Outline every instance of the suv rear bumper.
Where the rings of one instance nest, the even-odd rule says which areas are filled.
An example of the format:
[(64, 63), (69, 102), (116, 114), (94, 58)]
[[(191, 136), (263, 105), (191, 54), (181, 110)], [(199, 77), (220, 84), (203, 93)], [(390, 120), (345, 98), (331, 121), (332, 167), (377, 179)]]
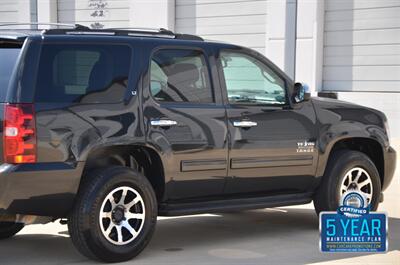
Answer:
[(395, 171), (396, 167), (396, 158), (397, 160), (396, 151), (391, 147), (390, 146), (386, 152), (385, 151), (384, 158), (384, 177), (382, 185), (382, 191), (386, 190), (390, 184), (394, 176)]
[(24, 164), (16, 165), (4, 164), (0, 165), (0, 213), (47, 216), (58, 217), (64, 217), (72, 207), (74, 199), (78, 189), (83, 168), (83, 163), (67, 164), (69, 163), (37, 163), (33, 164)]

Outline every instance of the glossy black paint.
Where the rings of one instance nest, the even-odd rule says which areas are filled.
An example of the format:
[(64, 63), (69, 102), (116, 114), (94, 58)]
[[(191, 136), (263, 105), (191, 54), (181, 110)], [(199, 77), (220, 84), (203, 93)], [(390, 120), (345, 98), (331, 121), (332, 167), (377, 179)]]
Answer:
[(387, 189), (394, 175), (396, 164), (396, 153), (390, 145), (389, 139), (384, 124), (387, 120), (385, 115), (379, 111), (346, 102), (342, 102), (334, 99), (321, 98), (312, 99), (318, 118), (318, 126), (319, 130), (318, 137), (319, 161), (317, 169), (316, 176), (322, 176), (328, 162), (330, 152), (336, 143), (348, 139), (356, 138), (373, 140), (378, 143), (382, 150), (384, 166), (382, 181), (382, 190)]
[[(211, 65), (213, 53), (212, 46), (202, 42), (193, 43), (189, 42), (171, 43), (167, 41), (156, 43), (150, 40), (143, 40), (143, 53), (147, 59), (142, 60), (147, 63), (143, 68), (145, 72), (142, 90), (144, 126), (148, 145), (166, 154), (162, 158), (165, 170), (165, 181), (171, 183), (172, 189), (166, 191), (166, 199), (171, 200), (212, 196), (223, 194), (226, 177), (226, 162), (216, 167), (214, 161), (227, 161), (228, 140), (227, 127), (225, 116), (225, 109), (222, 102), (218, 84), (215, 80), (210, 80), (214, 93), (215, 103), (207, 104), (173, 103), (159, 103), (154, 100), (149, 91), (149, 70), (151, 54), (164, 48), (183, 49), (200, 49), (207, 59), (207, 63)], [(178, 125), (165, 128), (150, 126), (151, 120), (166, 119), (176, 121)], [(215, 68), (210, 68), (209, 76), (215, 76)], [(188, 167), (188, 163), (197, 166)], [(199, 164), (203, 170), (199, 171)]]
[[(288, 193), (305, 192), (309, 190), (315, 180), (315, 171), (318, 159), (318, 150), (314, 148), (312, 152), (304, 153), (297, 152), (298, 143), (311, 142), (315, 143), (317, 135), (316, 116), (312, 103), (308, 101), (292, 107), (291, 94), (287, 94), (287, 103), (282, 106), (262, 106), (229, 104), (223, 74), (222, 65), (218, 63), (220, 81), (227, 112), (228, 127), (230, 136), (229, 153), (229, 165), (226, 193), (236, 194), (260, 192), (277, 192)], [(228, 49), (232, 52), (251, 56), (274, 70), (286, 82), (286, 90), (294, 85), (290, 79), (267, 59), (261, 55), (245, 48)], [(234, 127), (234, 121), (250, 121), (258, 123), (257, 127), (243, 128)]]
[[(0, 166), (0, 208), (2, 212), (54, 216), (58, 217), (65, 216), (71, 209), (87, 159), (94, 151), (111, 146), (143, 146), (157, 153), (163, 165), (165, 189), (159, 202), (162, 214), (185, 212), (183, 201), (200, 201), (231, 200), (230, 207), (234, 207), (235, 199), (251, 197), (270, 198), (254, 204), (264, 207), (277, 205), (275, 198), (280, 198), (279, 205), (293, 204), (297, 195), (303, 203), (309, 201), (323, 174), (331, 151), (335, 144), (343, 139), (358, 138), (370, 139), (379, 143), (382, 148), (385, 164), (383, 188), (388, 186), (393, 175), (395, 164), (395, 152), (390, 147), (384, 124), (386, 117), (380, 112), (340, 101), (314, 98), (308, 101), (296, 104), (292, 101), (294, 82), (268, 60), (256, 52), (233, 45), (195, 41), (116, 36), (79, 36), (55, 35), (47, 36), (33, 35), (25, 39), (24, 52), (20, 59), (20, 68), (9, 91), (7, 102), (15, 103), (20, 102), (35, 103), (38, 147), (38, 163), (18, 166), (4, 164)], [(33, 102), (37, 65), (40, 55), (40, 48), (43, 43), (99, 43), (128, 45), (133, 49), (131, 76), (124, 100), (120, 103), (108, 104)], [(215, 100), (213, 104), (158, 103), (151, 97), (149, 89), (149, 66), (152, 53), (162, 48), (196, 49), (201, 50), (207, 59)], [(218, 53), (224, 49), (235, 50), (249, 54), (264, 62), (286, 80), (288, 95), (287, 105), (280, 107), (256, 106), (236, 106), (228, 104), (221, 69), (218, 63)], [(233, 128), (232, 121), (246, 119), (258, 121), (259, 127), (248, 129)], [(177, 121), (178, 125), (167, 127), (152, 126), (151, 121), (157, 119), (169, 119)], [(312, 152), (304, 153), (297, 151), (298, 143), (306, 141), (316, 143)], [(4, 104), (0, 104), (0, 117), (3, 117)], [(283, 197), (274, 197), (278, 194), (287, 194), (288, 200)], [(250, 207), (245, 199), (244, 207)], [(196, 204), (187, 207), (196, 209)], [(207, 210), (204, 204), (200, 209)], [(107, 96), (106, 92), (98, 96)], [(3, 131), (1, 123), (0, 137)]]

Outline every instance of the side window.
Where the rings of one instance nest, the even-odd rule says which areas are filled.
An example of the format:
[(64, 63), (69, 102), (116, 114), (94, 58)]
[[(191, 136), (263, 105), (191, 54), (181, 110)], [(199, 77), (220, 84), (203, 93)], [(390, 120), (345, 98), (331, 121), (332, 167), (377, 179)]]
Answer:
[(278, 105), (282, 105), (286, 103), (286, 96), (285, 81), (281, 78), (271, 69), (263, 63), (259, 61), (255, 58), (245, 54), (232, 52), (222, 52), (220, 57), (226, 84), (229, 102), (232, 104), (255, 104)]
[(151, 63), (150, 76), (150, 90), (153, 96), (157, 101), (164, 102), (181, 102), (204, 103), (210, 103), (214, 102), (213, 93), (210, 82), (207, 65), (204, 56), (200, 51), (188, 50), (171, 50), (160, 50), (153, 55)]
[(130, 47), (123, 45), (107, 45), (65, 44), (61, 45), (57, 44), (47, 44), (43, 46), (39, 66), (39, 71), (35, 94), (35, 102), (65, 102), (88, 103), (116, 103), (122, 101), (126, 91), (128, 83), (131, 60), (131, 51)]

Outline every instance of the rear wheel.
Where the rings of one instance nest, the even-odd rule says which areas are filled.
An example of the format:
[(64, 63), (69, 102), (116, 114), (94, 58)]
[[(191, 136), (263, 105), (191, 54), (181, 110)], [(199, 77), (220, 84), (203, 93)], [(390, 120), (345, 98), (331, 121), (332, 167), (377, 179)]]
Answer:
[(321, 184), (314, 197), (314, 203), (315, 209), (318, 215), (321, 211), (336, 211), (339, 205), (339, 202), (342, 195), (349, 190), (357, 190), (364, 194), (371, 209), (373, 211), (377, 210), (380, 201), (381, 187), (380, 177), (375, 165), (368, 156), (361, 152), (348, 150), (342, 150), (333, 154), (325, 171)]
[(8, 222), (0, 222), (0, 239), (5, 239), (13, 237), (15, 235), (23, 229), (24, 225), (25, 224), (20, 223)]
[(68, 221), (68, 226), (72, 240), (77, 249), (84, 255), (90, 258), (108, 262), (121, 262), (129, 260), (139, 254), (149, 242), (154, 231), (157, 217), (157, 204), (155, 195), (151, 185), (145, 177), (139, 173), (130, 169), (123, 167), (114, 166), (89, 173), (85, 176), (86, 182), (82, 184), (74, 209)]

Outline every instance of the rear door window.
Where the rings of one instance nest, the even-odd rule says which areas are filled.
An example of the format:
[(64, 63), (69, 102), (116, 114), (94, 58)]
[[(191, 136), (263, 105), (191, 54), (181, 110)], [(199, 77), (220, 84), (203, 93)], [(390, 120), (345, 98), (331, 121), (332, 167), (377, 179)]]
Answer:
[(3, 46), (0, 46), (0, 102), (5, 102), (6, 98), (10, 80), (21, 50), (20, 48)]
[(213, 103), (214, 99), (206, 60), (204, 55), (201, 51), (185, 49), (166, 49), (157, 51), (152, 57), (151, 66), (151, 77), (150, 88), (152, 95), (157, 101), (162, 102), (209, 103)]
[(125, 95), (128, 84), (132, 53), (131, 48), (125, 45), (99, 45), (75, 44), (69, 45), (47, 44), (43, 46), (40, 60), (35, 99), (36, 102), (63, 102), (86, 103), (117, 103), (122, 101)]

